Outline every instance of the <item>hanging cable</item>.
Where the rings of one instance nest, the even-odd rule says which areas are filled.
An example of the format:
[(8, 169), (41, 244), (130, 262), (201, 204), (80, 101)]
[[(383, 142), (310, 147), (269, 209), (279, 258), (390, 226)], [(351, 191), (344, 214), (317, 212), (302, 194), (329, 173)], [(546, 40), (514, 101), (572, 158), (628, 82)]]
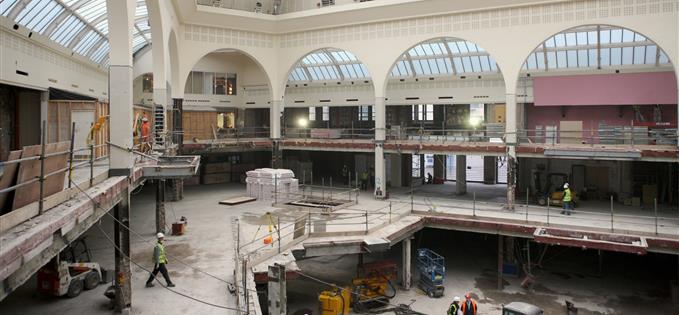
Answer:
[[(216, 304), (202, 300), (181, 292), (172, 289), (166, 286), (161, 283), (159, 278), (155, 276), (155, 281), (162, 287), (171, 292), (184, 297), (203, 304), (214, 307), (223, 309), (232, 310), (236, 311), (240, 313), (247, 313), (246, 311), (236, 308)], [(104, 230), (98, 225), (96, 225), (97, 227), (107, 240), (113, 245), (116, 250), (131, 262), (138, 267), (143, 270), (147, 272), (152, 273), (152, 272), (135, 261), (128, 255), (127, 255), (121, 250)]]
[[(86, 192), (73, 181), (73, 185), (89, 199), (93, 203), (95, 207), (99, 207), (100, 209), (104, 210), (104, 213), (110, 217), (124, 228), (136, 236), (143, 241), (153, 245), (153, 242), (145, 238), (141, 235), (135, 231), (128, 227), (100, 206), (98, 202), (96, 201)], [(185, 262), (176, 256), (166, 255), (170, 258), (179, 262), (179, 263), (208, 276), (222, 282), (235, 287), (241, 287), (233, 283), (218, 277), (207, 272), (201, 269), (191, 265)], [(248, 291), (256, 292), (256, 290), (249, 289)]]

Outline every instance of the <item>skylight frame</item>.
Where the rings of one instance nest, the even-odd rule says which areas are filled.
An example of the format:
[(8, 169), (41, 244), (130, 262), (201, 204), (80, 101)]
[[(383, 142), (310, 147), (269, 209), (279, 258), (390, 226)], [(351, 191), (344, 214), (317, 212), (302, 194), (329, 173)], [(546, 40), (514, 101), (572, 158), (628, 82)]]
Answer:
[[(14, 0), (2, 0), (3, 8), (0, 14), (14, 20), (18, 24), (46, 37), (76, 54), (83, 56), (105, 68), (108, 67), (108, 21), (106, 0), (32, 0), (28, 1)], [(136, 0), (135, 19), (133, 37), (133, 54), (151, 43), (151, 34), (148, 19), (148, 10), (145, 0)]]

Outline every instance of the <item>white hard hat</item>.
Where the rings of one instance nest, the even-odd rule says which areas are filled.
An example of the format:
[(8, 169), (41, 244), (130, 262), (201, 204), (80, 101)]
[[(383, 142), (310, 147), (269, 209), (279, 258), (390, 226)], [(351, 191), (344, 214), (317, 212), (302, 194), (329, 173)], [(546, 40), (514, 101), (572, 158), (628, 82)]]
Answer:
[(455, 296), (453, 300), (455, 302), (460, 302), (460, 297), (459, 296)]
[(567, 184), (566, 182), (563, 187), (566, 188), (570, 187), (569, 186), (568, 182)]
[(163, 238), (164, 238), (164, 234), (162, 233), (157, 233), (157, 235), (156, 235), (158, 239)]

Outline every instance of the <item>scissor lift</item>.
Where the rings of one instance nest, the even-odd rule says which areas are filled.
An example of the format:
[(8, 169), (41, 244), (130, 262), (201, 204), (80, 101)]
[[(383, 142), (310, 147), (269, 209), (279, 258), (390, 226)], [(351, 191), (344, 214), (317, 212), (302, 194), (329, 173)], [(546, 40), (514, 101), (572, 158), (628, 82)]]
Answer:
[(417, 269), (419, 270), (420, 276), (419, 287), (426, 292), (429, 297), (442, 297), (444, 293), (444, 287), (443, 283), (445, 278), (445, 262), (444, 257), (426, 248), (421, 248), (417, 250)]

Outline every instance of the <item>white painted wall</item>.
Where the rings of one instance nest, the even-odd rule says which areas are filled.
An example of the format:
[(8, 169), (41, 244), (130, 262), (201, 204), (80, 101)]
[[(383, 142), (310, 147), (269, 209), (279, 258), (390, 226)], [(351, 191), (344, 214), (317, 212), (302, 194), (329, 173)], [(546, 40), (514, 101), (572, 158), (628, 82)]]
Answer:
[[(23, 28), (15, 31), (10, 26), (14, 24), (6, 18), (0, 16), (0, 83), (23, 86), (42, 90), (52, 87), (83, 95), (94, 97), (101, 99), (107, 99), (108, 85), (108, 77), (107, 72), (83, 58), (72, 56), (62, 47), (37, 34), (28, 37), (28, 31)], [(28, 76), (17, 74), (17, 71), (27, 72)]]

